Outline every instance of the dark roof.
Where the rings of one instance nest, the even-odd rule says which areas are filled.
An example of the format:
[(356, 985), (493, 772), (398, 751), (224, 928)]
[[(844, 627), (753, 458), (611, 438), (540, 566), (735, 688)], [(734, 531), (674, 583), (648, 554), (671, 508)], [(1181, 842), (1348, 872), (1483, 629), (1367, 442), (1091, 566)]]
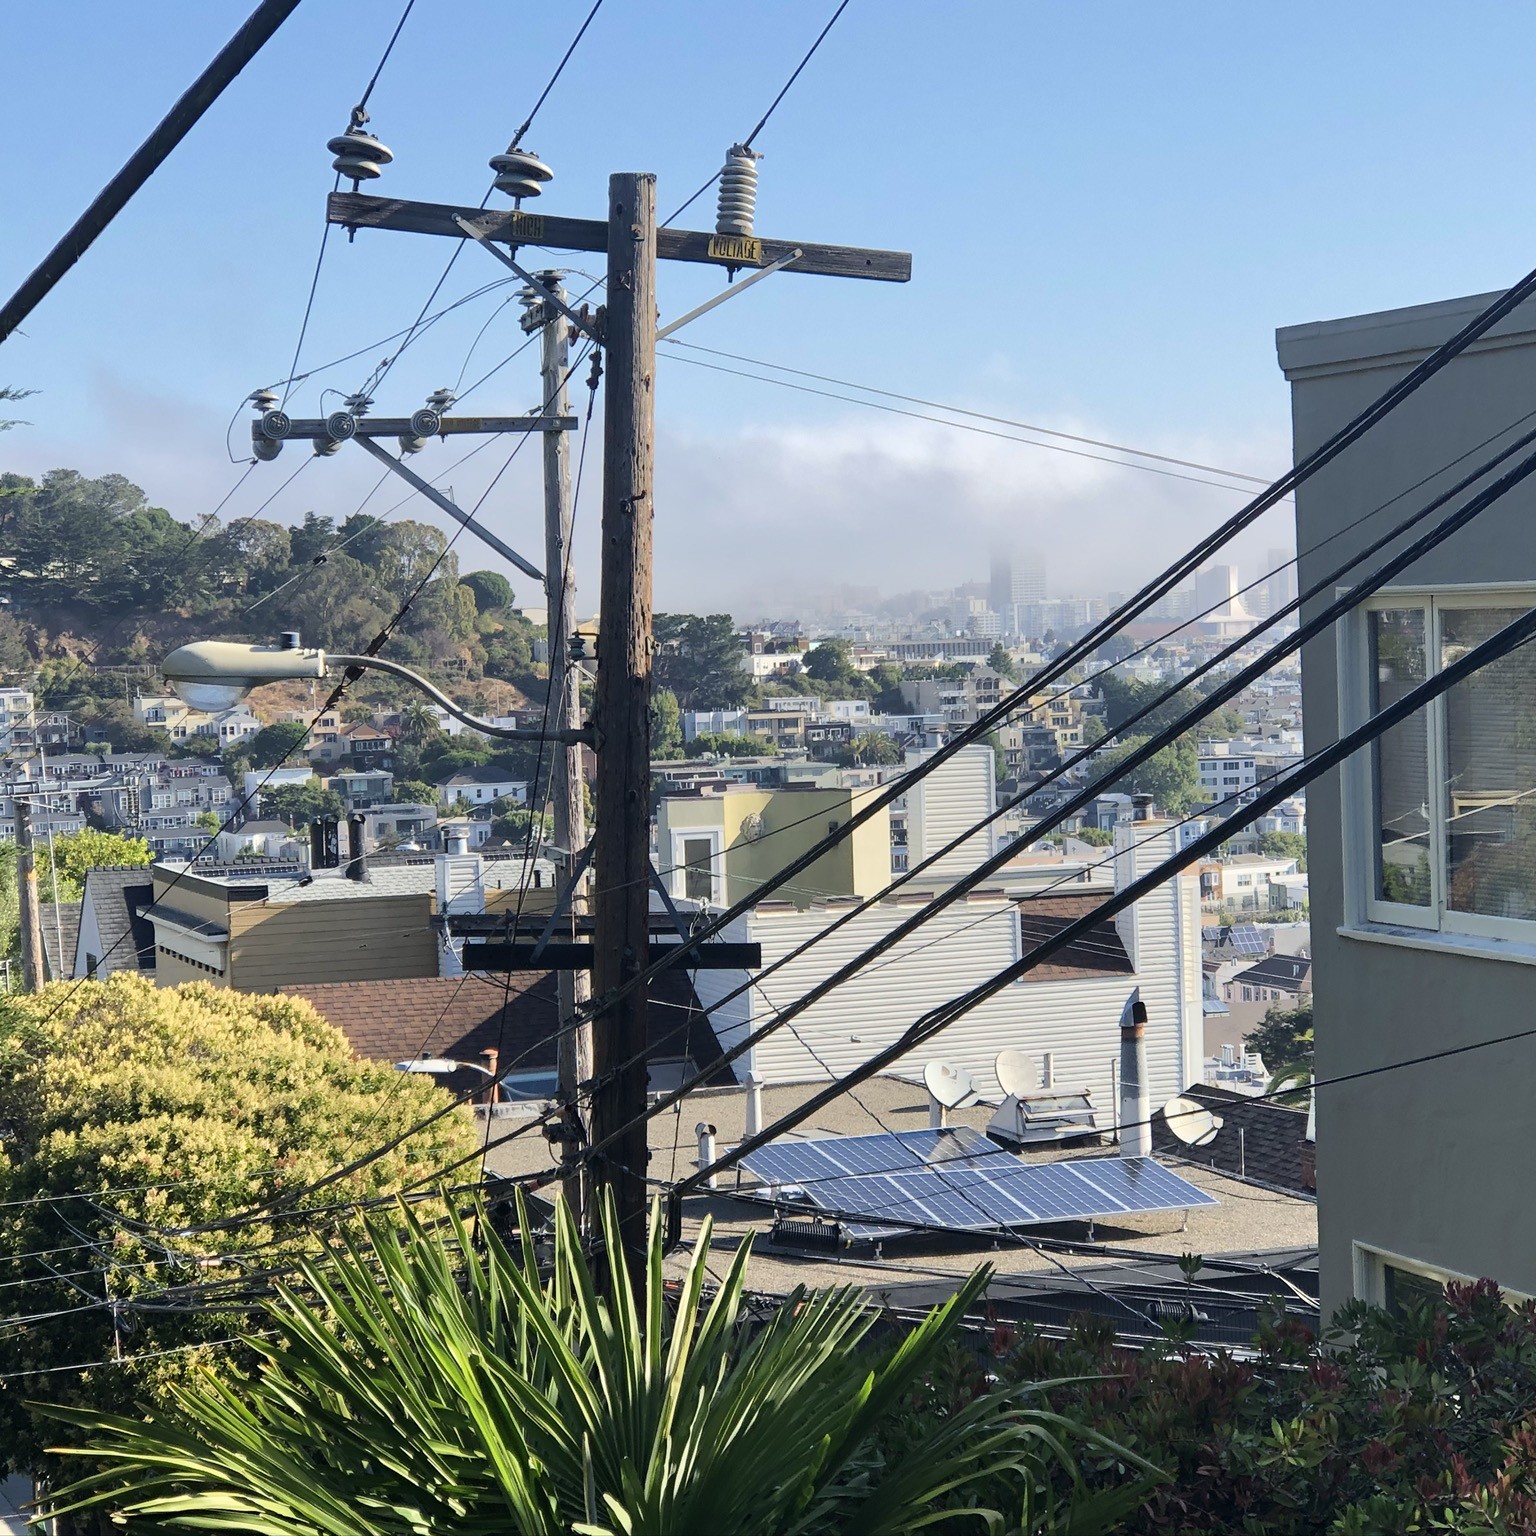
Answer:
[(153, 889), (150, 869), (145, 867), (103, 866), (88, 870), (82, 898), (82, 909), (88, 905), (93, 909), (103, 952), (96, 959), (109, 962), (109, 969), (136, 968), (144, 972), (155, 969), (155, 942), (153, 926), (143, 913), (153, 902)]
[[(502, 1071), (552, 1069), (557, 1063), (558, 1000), (555, 972), (511, 972), (510, 977), (476, 972), (457, 978), (425, 978), (290, 985), (279, 989), (283, 994), (304, 997), (347, 1037), (358, 1054), (370, 1060), (393, 1062), (428, 1055), (475, 1062), (482, 1050), (499, 1047)], [(700, 1070), (719, 1064), (709, 1082), (728, 1085), (735, 1080), (728, 1066), (720, 1063), (721, 1047), (684, 972), (668, 968), (652, 982), (648, 1038), (659, 1060), (689, 1057)], [(460, 1073), (442, 1080), (454, 1090), (469, 1089), (474, 1073)]]
[(1302, 956), (1274, 954), (1233, 977), (1231, 983), (1263, 986), (1296, 992), (1309, 977), (1312, 963), (1310, 958)]
[[(1048, 981), (1134, 974), (1134, 968), (1112, 918), (1100, 922), (1050, 958), (1024, 975), (1024, 981)], [(1060, 932), (1064, 927), (1094, 910), (1104, 899), (1101, 893), (1024, 897), (1017, 901), (1024, 953)]]
[(81, 910), (81, 902), (62, 902), (40, 907), (42, 934), (48, 978), (54, 980), (73, 977)]
[(1307, 1117), (1304, 1111), (1249, 1097), (1221, 1087), (1198, 1085), (1186, 1089), (1183, 1096), (1203, 1104), (1224, 1121), (1214, 1140), (1204, 1147), (1189, 1146), (1172, 1134), (1159, 1107), (1152, 1117), (1152, 1141), (1154, 1154), (1174, 1156), (1282, 1189), (1303, 1191), (1300, 1144), (1304, 1138)]

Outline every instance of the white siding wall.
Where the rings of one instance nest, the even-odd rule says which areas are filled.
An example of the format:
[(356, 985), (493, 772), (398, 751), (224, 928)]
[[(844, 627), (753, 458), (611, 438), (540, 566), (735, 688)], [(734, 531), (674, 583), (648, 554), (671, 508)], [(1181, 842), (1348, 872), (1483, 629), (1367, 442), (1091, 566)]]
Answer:
[[(914, 866), (995, 810), (995, 760), (990, 746), (974, 744), (962, 750), (907, 791), (909, 865)], [(990, 827), (972, 836), (928, 871), (936, 882), (950, 882), (973, 869), (993, 851)], [(905, 765), (911, 769), (931, 754), (924, 752), (908, 752)]]
[[(1153, 1103), (1161, 1102), (1188, 1084), (1185, 1014), (1182, 998), (1180, 940), (1171, 930), (1172, 901), (1141, 924), (1146, 964), (1140, 975), (1014, 983), (948, 1027), (939, 1037), (901, 1060), (893, 1070), (915, 1074), (931, 1059), (950, 1059), (968, 1068), (987, 1095), (998, 1091), (993, 1062), (1003, 1048), (1021, 1049), (1038, 1062), (1046, 1050), (1053, 1053), (1056, 1084), (1065, 1088), (1088, 1087), (1101, 1110), (1111, 1106), (1111, 1066), (1118, 1061), (1120, 1013), (1132, 986), (1139, 984), (1149, 1007), (1149, 1060)], [(753, 1049), (752, 1069), (767, 1082), (811, 1081), (847, 1072), (893, 1041), (926, 1010), (949, 999), (1019, 958), (1020, 945), (1013, 904), (991, 895), (971, 897), (942, 913), (788, 1026), (775, 1032)], [(863, 914), (803, 957), (791, 962), (751, 994), (754, 1027), (909, 914), (915, 904), (891, 901)], [(765, 965), (787, 953), (827, 922), (828, 909), (753, 914), (746, 919), (751, 937), (763, 944)], [(1194, 1007), (1199, 1009), (1198, 946), (1195, 942)]]

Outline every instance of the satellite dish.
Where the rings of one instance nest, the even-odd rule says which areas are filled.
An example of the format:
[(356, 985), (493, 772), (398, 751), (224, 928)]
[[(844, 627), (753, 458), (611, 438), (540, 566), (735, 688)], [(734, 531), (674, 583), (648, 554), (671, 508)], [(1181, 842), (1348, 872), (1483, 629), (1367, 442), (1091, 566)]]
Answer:
[(1169, 1130), (1182, 1142), (1195, 1147), (1205, 1146), (1214, 1140), (1224, 1122), (1199, 1101), (1183, 1096), (1174, 1096), (1164, 1105), (1162, 1111)]
[(1033, 1060), (1018, 1049), (1005, 1049), (997, 1055), (995, 1063), (995, 1075), (1004, 1094), (1016, 1097), (1021, 1097), (1035, 1090)]
[(956, 1108), (975, 1095), (975, 1086), (971, 1074), (963, 1067), (944, 1061), (931, 1061), (924, 1067), (923, 1078), (928, 1091), (937, 1102), (947, 1108)]

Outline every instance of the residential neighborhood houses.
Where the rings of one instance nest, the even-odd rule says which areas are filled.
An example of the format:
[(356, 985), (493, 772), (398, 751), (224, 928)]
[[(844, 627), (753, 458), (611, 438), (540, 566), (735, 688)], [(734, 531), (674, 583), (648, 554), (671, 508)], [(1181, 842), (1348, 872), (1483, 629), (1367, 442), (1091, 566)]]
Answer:
[[(1408, 10), (1381, 29), (1302, 5), (1278, 34), (1241, 8), (1198, 27), (1176, 8), (1019, 16), (993, 3), (937, 29), (911, 6), (680, 18), (593, 4), (519, 16), (515, 66), (480, 5), (359, 18), (261, 0), (234, 34), (214, 16), (134, 17), (86, 0), (87, 29), (18, 14), (15, 113), (42, 146), (15, 163), (0, 308), (0, 1532), (177, 1525), (243, 1532), (863, 1532), (1257, 1536), (1536, 1531), (1536, 1233), (1521, 1198), (1536, 920), (1536, 427), (1536, 274), (1463, 298), (1531, 260), (1509, 191), (1533, 16), (1447, 30)], [(58, 104), (88, 101), (95, 122), (159, 124), (87, 176)], [(231, 193), (224, 167), (239, 136), (264, 143), (263, 171)], [(706, 121), (715, 175), (684, 203)], [(963, 273), (975, 319), (936, 326)], [(497, 90), (442, 89), (474, 64)]]

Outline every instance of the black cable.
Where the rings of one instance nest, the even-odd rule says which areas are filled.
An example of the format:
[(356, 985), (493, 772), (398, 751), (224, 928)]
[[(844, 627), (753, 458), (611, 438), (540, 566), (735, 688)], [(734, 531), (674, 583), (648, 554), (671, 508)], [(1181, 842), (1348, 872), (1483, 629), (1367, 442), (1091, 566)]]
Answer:
[(1062, 678), (1106, 640), (1162, 598), (1222, 546), (1350, 446), (1499, 321), (1536, 292), (1536, 271), (1531, 271), (1280, 478), (1193, 547), (1033, 677), (960, 732), (901, 779), (881, 788), (866, 805), (769, 879), (759, 891), (727, 908), (694, 937), (670, 948), (668, 954), (646, 966), (590, 1006), (588, 1018), (608, 1010), (635, 988), (646, 985), (660, 970), (682, 960), (773, 891), (794, 878), (880, 812), (911, 785), (936, 770), (967, 745), (982, 739), (1032, 694)]
[(361, 113), (365, 107), (388, 61), (414, 6), (415, 0), (407, 0), (401, 15), (377, 65), (364, 90), (354, 110), (354, 115)]
[[(787, 1017), (798, 1015), (999, 870), (1024, 847), (1037, 840), (1103, 791), (1103, 787), (1183, 734), (1192, 723), (1212, 711), (1270, 668), (1274, 660), (1300, 647), (1437, 545), (1443, 542), (1536, 470), (1535, 452), (1422, 537), (1405, 548), (1294, 632), (1162, 731), (1151, 736), (1104, 777), (1080, 791), (1017, 840), (982, 861), (958, 881), (930, 898), (918, 911), (886, 933), (789, 1005)], [(788, 1019), (781, 1015), (745, 1035), (723, 1054), (725, 1064), (738, 1058)], [(1227, 819), (1218, 842), (1253, 818), (1240, 810)], [(963, 833), (933, 858), (942, 857), (994, 819), (996, 814)], [(1166, 696), (1120, 725), (1119, 730), (1161, 704), (1181, 685), (1175, 685)], [(1502, 456), (1536, 438), (1536, 428)], [(858, 915), (860, 908), (840, 917), (828, 930), (842, 925), (841, 919)], [(657, 1110), (668, 1108), (671, 1098), (663, 1094)], [(1053, 953), (1059, 945), (1054, 939), (1041, 947)], [(676, 1091), (679, 1097), (698, 1084), (694, 1082)], [(1397, 537), (1395, 529), (1380, 542)], [(1072, 923), (1068, 928), (1087, 933)]]
[(300, 0), (263, 0), (244, 23), (41, 262), (0, 310), (0, 343), (7, 339), (89, 248), (226, 89), (294, 11)]
[[(753, 143), (843, 12), (850, 0), (840, 0), (838, 6), (756, 125), (741, 143), (743, 148), (750, 150)], [(718, 171), (662, 223), (663, 228), (669, 226), (717, 181), (722, 173)]]
[(1235, 830), (1252, 822), (1279, 803), (1478, 670), (1536, 638), (1535, 607), (1347, 733), (1233, 815), (1224, 825), (1197, 837), (1147, 873), (1132, 880), (1088, 914), (1067, 923), (1057, 934), (990, 978), (935, 1009), (928, 1010), (891, 1045), (875, 1053), (828, 1090), (812, 1095), (804, 1104), (681, 1183), (676, 1192), (679, 1196), (812, 1115), (846, 1088), (871, 1077), (1107, 919), (1126, 909), (1165, 881), (1218, 848)]
[(509, 153), (517, 148), (523, 137), (532, 125), (534, 119), (560, 77), (581, 40), (604, 1), (596, 0), (591, 8), (525, 120), (516, 131), (509, 145)]

